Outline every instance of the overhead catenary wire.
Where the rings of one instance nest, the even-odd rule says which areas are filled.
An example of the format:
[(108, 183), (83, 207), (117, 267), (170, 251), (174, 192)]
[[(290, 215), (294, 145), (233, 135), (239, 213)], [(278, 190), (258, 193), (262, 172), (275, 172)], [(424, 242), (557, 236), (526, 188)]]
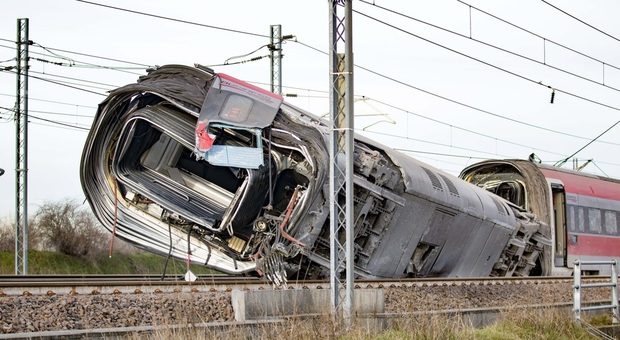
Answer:
[(260, 34), (241, 30), (204, 24), (196, 22), (180, 19), (150, 13), (113, 6), (98, 3), (84, 0), (75, 0), (78, 2), (102, 7), (135, 14), (145, 16), (181, 23), (202, 27), (207, 28), (220, 30), (235, 33), (258, 37), (269, 38), (269, 35)]
[(70, 85), (95, 89), (106, 91), (111, 91), (113, 88), (87, 84), (76, 82), (66, 81), (68, 80), (55, 79), (48, 77), (39, 77), (41, 78), (34, 78), (46, 81), (52, 81), (56, 82), (60, 85), (61, 84), (66, 85)]
[(453, 154), (443, 153), (434, 152), (404, 148), (394, 148), (394, 150), (414, 153), (425, 154), (443, 156), (447, 157), (460, 158), (469, 159), (486, 160), (490, 158), (486, 157), (479, 157), (464, 155)]
[(532, 150), (541, 151), (561, 156), (566, 155), (564, 154), (553, 151), (542, 149), (532, 146), (523, 144), (498, 137), (489, 135), (484, 133), (465, 128), (452, 124), (424, 115), (393, 105), (383, 101), (367, 97), (364, 99), (373, 101), (391, 108), (404, 112), (405, 114), (409, 114), (418, 117), (443, 125), (448, 126), (455, 129), (463, 131), (480, 136), (505, 143), (525, 148)]
[[(605, 87), (616, 92), (620, 92), (620, 88), (615, 87), (608, 85), (601, 81), (596, 80), (550, 64), (546, 62), (545, 58), (541, 61), (523, 54), (512, 51), (473, 37), (471, 33), (468, 35), (419, 19), (392, 9), (369, 2), (365, 0), (359, 0), (363, 3), (368, 4), (385, 11), (423, 24), (465, 39), (470, 40), (483, 45), (497, 50), (546, 67), (583, 80)], [(605, 66), (606, 65), (616, 68), (618, 67), (602, 62)], [(507, 23), (507, 21), (497, 18), (497, 19)], [(588, 56), (589, 58), (599, 61), (592, 57)], [(546, 41), (550, 41), (543, 37), (542, 38)], [(511, 24), (513, 26), (518, 27), (517, 25)], [(526, 30), (525, 31), (532, 34), (534, 34)], [(459, 1), (465, 4), (465, 2)]]
[(261, 49), (270, 45), (271, 44), (264, 44), (255, 49), (250, 52), (243, 54), (230, 57), (225, 60), (224, 64), (228, 64), (228, 62), (232, 59), (238, 59), (246, 57), (254, 53), (259, 51)]
[(471, 148), (464, 147), (442, 143), (425, 140), (420, 139), (407, 136), (403, 136), (395, 134), (385, 132), (373, 131), (369, 130), (363, 131), (356, 129), (357, 132), (362, 133), (368, 133), (390, 137), (414, 141), (422, 143), (430, 144), (445, 147), (463, 150), (465, 151), (476, 152), (481, 154), (485, 154), (495, 156), (499, 156), (508, 158), (512, 156), (502, 154), (485, 151)]
[[(93, 68), (108, 69), (123, 72), (139, 75), (139, 73), (127, 71), (130, 70), (145, 70), (145, 67), (131, 66), (109, 65), (103, 65), (82, 61), (71, 58), (54, 53), (52, 55), (40, 53), (33, 51), (35, 54), (42, 55), (69, 61), (69, 63), (62, 63), (54, 62), (46, 60), (35, 59), (39, 61), (51, 63), (60, 66), (64, 66), (78, 68)], [(41, 46), (45, 50), (49, 52), (46, 48), (39, 44), (35, 43), (37, 46)]]
[(607, 177), (610, 177), (605, 171), (598, 166), (594, 160), (593, 159), (591, 163), (600, 171)]
[[(262, 37), (270, 37), (266, 35), (233, 29), (203, 24), (180, 19), (163, 16), (140, 11), (136, 11), (118, 7), (106, 5), (84, 0), (75, 0), (84, 3), (103, 7), (132, 13), (142, 15), (198, 26), (209, 28), (218, 29), (231, 32)], [(458, 53), (473, 59), (504, 71), (529, 81), (549, 88), (550, 86), (507, 70), (483, 61), (434, 42), (433, 41), (417, 36), (417, 37), (444, 48), (448, 48), (454, 52)], [(619, 108), (603, 103), (559, 89), (553, 88), (559, 92), (585, 100), (595, 104), (601, 105), (614, 110), (620, 110)], [(292, 41), (300, 44), (324, 54), (327, 53), (317, 48), (294, 39)], [(374, 20), (378, 20), (357, 11), (355, 12)], [(545, 129), (548, 131), (558, 132), (567, 135), (566, 133), (561, 132), (549, 129)], [(573, 135), (571, 136), (583, 139), (588, 139), (584, 137)], [(528, 124), (526, 125), (536, 126), (532, 124)]]
[(29, 124), (31, 124), (48, 127), (56, 128), (71, 131), (89, 132), (84, 128), (69, 126), (64, 126), (56, 124), (42, 123), (35, 121), (28, 121)]
[(42, 72), (31, 70), (28, 72), (33, 73), (48, 76), (78, 81), (93, 84), (117, 88), (121, 86), (117, 85), (105, 83), (89, 80), (78, 78), (60, 75), (53, 73), (46, 72)]
[(12, 58), (0, 61), (0, 63), (5, 63), (10, 61), (14, 61), (16, 58), (14, 57)]
[(579, 55), (587, 58), (620, 71), (620, 66), (617, 66), (612, 63), (603, 60), (580, 51), (558, 42), (545, 36), (543, 36), (525, 28), (500, 17), (461, 0), (456, 0), (459, 2), (474, 9), (479, 12), (497, 20), (531, 35), (541, 39), (547, 43), (551, 43), (557, 46)]
[(99, 92), (93, 91), (75, 86), (52, 80), (31, 75), (28, 77), (33, 78), (39, 80), (66, 87), (85, 92), (102, 96), (106, 96), (108, 95)]
[[(31, 78), (43, 81), (70, 88), (102, 96), (106, 96), (108, 95), (104, 94), (86, 89), (71, 85), (62, 83), (63, 82), (56, 81), (49, 79), (43, 78), (28, 74), (29, 78)], [(14, 74), (17, 74), (17, 72), (12, 70), (6, 71)]]
[(620, 123), (620, 119), (597, 136), (582, 147), (569, 156), (562, 160), (556, 163), (555, 166), (561, 166), (564, 164), (571, 158), (577, 154), (597, 140), (599, 138), (608, 132)]
[[(541, 126), (519, 120), (472, 105), (422, 88), (388, 75), (382, 73), (361, 65), (355, 63), (355, 67), (395, 83), (435, 97), (454, 104), (491, 116), (525, 126), (560, 135), (568, 136), (573, 138), (585, 140), (591, 140), (591, 138), (578, 135)], [(301, 45), (322, 54), (327, 55), (327, 52), (321, 50), (311, 45), (298, 41), (293, 41)], [(620, 143), (612, 142), (610, 141), (598, 140), (599, 143), (603, 143), (611, 145), (620, 145)]]
[(85, 2), (87, 1), (83, 1), (81, 2)]
[[(146, 68), (155, 67), (152, 65), (150, 65), (133, 61), (129, 61), (121, 59), (102, 56), (100, 55), (93, 54), (69, 50), (45, 46), (44, 48), (47, 50), (72, 54), (93, 58), (123, 63), (130, 64), (137, 66), (142, 66)], [(4, 38), (0, 38), (0, 41), (13, 42), (15, 41), (10, 39)], [(42, 47), (44, 46), (38, 45)]]
[[(329, 94), (329, 91), (325, 90), (314, 89), (299, 87), (282, 85), (282, 87), (288, 89), (301, 90), (311, 92), (316, 92)], [(270, 84), (271, 83), (260, 82), (256, 81), (244, 80), (249, 83), (254, 84), (269, 86)]]
[(28, 118), (30, 119), (31, 118), (47, 122), (53, 124), (61, 125), (62, 126), (69, 127), (81, 130), (89, 131), (91, 129), (82, 126), (71, 124), (73, 123), (52, 120), (28, 114)]
[[(29, 100), (36, 101), (46, 102), (55, 104), (71, 106), (89, 108), (95, 109), (98, 107), (92, 106), (79, 104), (60, 101), (37, 98), (34, 98), (29, 96)], [(16, 98), (15, 94), (0, 93), (0, 97), (1, 96)]]
[(606, 36), (619, 42), (620, 42), (620, 39), (608, 33), (603, 30), (598, 28), (575, 16), (544, 0), (540, 0), (544, 3), (562, 13), (583, 24), (593, 29)]
[(416, 34), (382, 20), (356, 10), (352, 10), (357, 14), (401, 32), (438, 47), (459, 55), (487, 66), (526, 81), (567, 95), (594, 104), (616, 111), (620, 111), (620, 107), (618, 107), (608, 104), (580, 95), (546, 84), (541, 81), (537, 81), (533, 79), (518, 73), (496, 65), (452, 48)]
[[(90, 119), (94, 118), (94, 115), (86, 115), (74, 113), (70, 113), (58, 112), (42, 110), (37, 110), (31, 109), (29, 108), (28, 112), (47, 114), (53, 115), (64, 116), (73, 117), (86, 118), (90, 118)], [(15, 112), (15, 108), (9, 108), (1, 106), (0, 105), (0, 109), (3, 109), (7, 111), (14, 112)]]
[[(84, 131), (89, 131), (90, 129), (86, 127), (71, 123), (67, 122), (53, 120), (40, 117), (31, 115), (32, 114), (28, 114), (28, 119), (33, 119), (43, 121), (50, 124), (45, 124), (39, 124), (38, 125), (48, 126), (55, 127), (69, 128)], [(7, 122), (13, 120), (13, 117), (7, 118), (0, 117), (1, 118), (7, 120)], [(37, 122), (32, 122), (30, 120), (27, 122), (34, 124), (38, 124), (36, 123)], [(0, 112), (0, 115), (5, 113)], [(55, 125), (48, 125), (53, 124)]]
[(243, 60), (234, 62), (225, 62), (220, 64), (204, 65), (209, 68), (214, 67), (229, 66), (234, 65), (243, 64), (260, 60), (265, 58), (269, 58), (271, 56), (267, 55), (262, 55), (264, 56), (259, 56), (248, 59)]
[(44, 46), (36, 42), (31, 41), (31, 43), (33, 46), (37, 46), (41, 48), (50, 53), (57, 58), (58, 58), (69, 61), (70, 64), (75, 64), (75, 61), (71, 58), (58, 54)]
[[(55, 65), (60, 66), (78, 68), (87, 68), (100, 69), (111, 70), (140, 76), (144, 74), (131, 71), (132, 70), (146, 70), (146, 68), (138, 67), (125, 67), (121, 66), (101, 65), (73, 59), (75, 63), (57, 62), (50, 60), (43, 59), (34, 57), (30, 57), (30, 59)], [(41, 53), (33, 50), (29, 50), (29, 54), (43, 56), (50, 58), (58, 58), (57, 56), (51, 55), (47, 53)], [(0, 47), (15, 50), (15, 47), (3, 45), (0, 44)], [(60, 60), (66, 60), (65, 58)]]

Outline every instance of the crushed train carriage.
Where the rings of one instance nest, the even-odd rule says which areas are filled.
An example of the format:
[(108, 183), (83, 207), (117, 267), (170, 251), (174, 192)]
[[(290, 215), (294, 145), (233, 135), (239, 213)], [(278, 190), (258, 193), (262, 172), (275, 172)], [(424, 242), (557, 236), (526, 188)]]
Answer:
[[(499, 160), (486, 160), (469, 166), (462, 171), (460, 178), (505, 198), (515, 204), (536, 214), (537, 218), (549, 225), (547, 237), (552, 240), (551, 247), (547, 247), (540, 263), (542, 273), (546, 275), (572, 275), (574, 260), (599, 261), (620, 261), (620, 180), (542, 164), (535, 161), (536, 157), (533, 153), (528, 160), (511, 159)], [(602, 264), (588, 266), (587, 274), (610, 274), (610, 266)]]
[[(281, 97), (229, 76), (201, 67), (166, 65), (150, 71), (137, 82), (114, 90), (100, 105), (84, 148), (81, 165), (81, 181), (86, 197), (99, 221), (117, 236), (147, 250), (189, 260), (230, 274), (253, 273), (265, 276), (274, 282), (283, 282), (287, 277), (318, 278), (329, 276), (329, 123), (282, 101)], [(539, 221), (531, 214), (504, 199), (362, 136), (356, 136), (354, 150), (354, 244), (355, 273), (358, 277), (459, 276), (463, 277), (529, 275), (550, 246), (548, 225)]]

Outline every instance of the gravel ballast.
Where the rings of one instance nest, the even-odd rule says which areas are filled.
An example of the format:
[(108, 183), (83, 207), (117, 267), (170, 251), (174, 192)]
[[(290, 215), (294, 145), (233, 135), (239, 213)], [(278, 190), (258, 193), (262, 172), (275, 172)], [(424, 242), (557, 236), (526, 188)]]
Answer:
[[(4, 296), (0, 297), (0, 333), (13, 333), (61, 330), (106, 328), (138, 326), (218, 322), (235, 320), (229, 292), (214, 291), (212, 292), (121, 294)], [(385, 313), (402, 314), (420, 311), (497, 307), (562, 303), (572, 302), (572, 284), (567, 282), (545, 283), (530, 283), (489, 284), (471, 284), (465, 283), (457, 285), (435, 284), (405, 286), (387, 286), (383, 288), (385, 299)], [(610, 288), (598, 288), (585, 291), (582, 302), (608, 300), (610, 296)]]

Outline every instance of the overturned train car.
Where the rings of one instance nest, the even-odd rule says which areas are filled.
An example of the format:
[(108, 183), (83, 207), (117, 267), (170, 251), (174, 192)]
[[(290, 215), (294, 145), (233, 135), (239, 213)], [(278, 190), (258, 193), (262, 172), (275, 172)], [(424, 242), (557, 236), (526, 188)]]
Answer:
[[(283, 102), (281, 97), (206, 68), (170, 65), (151, 70), (137, 82), (114, 90), (100, 105), (84, 149), (81, 166), (81, 180), (84, 192), (96, 216), (116, 236), (145, 249), (202, 264), (226, 273), (249, 273), (263, 275), (278, 283), (289, 277), (320, 278), (329, 275), (329, 124), (311, 114)], [(371, 140), (356, 136), (354, 155), (354, 206), (355, 270), (358, 277), (453, 276), (522, 276), (541, 271), (535, 268), (539, 258), (550, 246), (548, 226), (520, 207), (493, 194)]]

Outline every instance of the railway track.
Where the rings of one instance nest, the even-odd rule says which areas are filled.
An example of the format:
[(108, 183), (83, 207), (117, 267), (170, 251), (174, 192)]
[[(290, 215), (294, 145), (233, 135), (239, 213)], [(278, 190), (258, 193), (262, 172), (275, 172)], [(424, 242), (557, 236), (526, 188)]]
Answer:
[[(81, 276), (0, 276), (0, 339), (5, 334), (67, 330), (86, 330), (116, 327), (147, 327), (188, 323), (225, 323), (234, 321), (234, 313), (231, 301), (231, 291), (235, 289), (248, 290), (285, 289), (280, 287), (274, 287), (264, 280), (250, 277), (233, 277), (221, 275), (201, 276), (194, 282), (185, 282), (178, 276), (169, 276), (149, 275)], [(508, 306), (559, 305), (569, 305), (572, 300), (572, 277), (487, 278), (482, 278), (435, 278), (360, 280), (356, 281), (356, 288), (380, 288), (384, 292), (385, 316), (410, 315), (432, 311), (446, 311), (502, 308)], [(329, 289), (329, 281), (291, 281), (286, 289)], [(608, 298), (610, 292), (606, 291), (590, 296), (590, 302)], [(603, 280), (603, 277), (589, 277), (589, 281)]]
[[(276, 287), (261, 278), (223, 275), (206, 275), (198, 276), (196, 281), (190, 282), (185, 281), (182, 275), (170, 275), (162, 277), (161, 275), (38, 275), (20, 276), (0, 276), (0, 296), (59, 295), (83, 295), (149, 293), (211, 292), (216, 291), (231, 291), (235, 289), (249, 290), (260, 289), (329, 289), (329, 282), (325, 280), (295, 280), (289, 281), (286, 287)], [(390, 288), (491, 285), (533, 285), (559, 283), (572, 283), (572, 277), (554, 277), (515, 277), (495, 278), (491, 277), (475, 278), (417, 278), (356, 280), (356, 288)], [(602, 280), (603, 277), (593, 276), (586, 279), (591, 281)]]

